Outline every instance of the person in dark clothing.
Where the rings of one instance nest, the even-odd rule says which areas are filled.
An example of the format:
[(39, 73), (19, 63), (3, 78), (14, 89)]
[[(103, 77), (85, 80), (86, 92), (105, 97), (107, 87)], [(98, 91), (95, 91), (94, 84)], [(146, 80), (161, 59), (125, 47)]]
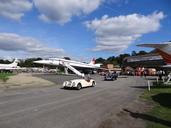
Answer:
[(163, 72), (161, 69), (158, 73), (159, 80), (162, 80)]
[(148, 76), (147, 75), (147, 71), (145, 69), (144, 73), (144, 77)]

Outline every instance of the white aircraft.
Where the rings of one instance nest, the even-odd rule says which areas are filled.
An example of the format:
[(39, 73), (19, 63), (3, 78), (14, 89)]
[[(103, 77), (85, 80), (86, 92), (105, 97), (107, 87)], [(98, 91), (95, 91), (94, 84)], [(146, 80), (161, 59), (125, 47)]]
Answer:
[(171, 69), (171, 42), (163, 42), (163, 43), (149, 44), (141, 44), (136, 46), (145, 47), (154, 48), (157, 52), (162, 57), (166, 64), (167, 65), (161, 66), (164, 67), (168, 67), (169, 68), (170, 67)]
[(34, 61), (34, 63), (47, 65), (62, 66), (63, 66), (71, 70), (76, 74), (79, 76), (84, 77), (84, 74), (80, 73), (76, 68), (75, 70), (75, 66), (77, 68), (83, 68), (92, 69), (96, 69), (100, 68), (100, 65), (102, 64), (95, 64), (95, 59), (92, 60), (89, 64), (81, 62), (70, 60), (59, 58), (50, 58), (46, 60), (42, 60)]
[(14, 70), (19, 68), (21, 67), (17, 66), (19, 61), (16, 59), (15, 58), (14, 62), (13, 62), (10, 64), (0, 64), (0, 70)]

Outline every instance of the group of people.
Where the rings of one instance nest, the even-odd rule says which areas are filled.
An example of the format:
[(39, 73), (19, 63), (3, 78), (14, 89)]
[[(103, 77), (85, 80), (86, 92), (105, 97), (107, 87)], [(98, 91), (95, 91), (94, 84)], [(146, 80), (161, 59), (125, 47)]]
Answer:
[(148, 75), (157, 75), (159, 78), (159, 80), (162, 80), (162, 77), (166, 75), (165, 71), (163, 70), (156, 71), (155, 74), (151, 73), (153, 74), (149, 73), (149, 72), (146, 68), (142, 67), (138, 67), (138, 69), (137, 67), (134, 73), (135, 76), (142, 76), (146, 77)]
[(159, 78), (159, 80), (162, 80), (162, 77), (166, 75), (165, 71), (161, 70), (160, 69), (157, 73), (157, 74)]
[(148, 72), (143, 66), (142, 68), (140, 67), (135, 70), (135, 75), (138, 76), (145, 76), (145, 78), (148, 74)]

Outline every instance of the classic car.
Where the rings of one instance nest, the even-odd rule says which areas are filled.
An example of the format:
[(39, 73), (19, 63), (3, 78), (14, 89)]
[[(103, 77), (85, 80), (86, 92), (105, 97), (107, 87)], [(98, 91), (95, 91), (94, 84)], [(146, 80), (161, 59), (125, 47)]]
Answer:
[(116, 73), (109, 73), (105, 75), (104, 78), (105, 81), (112, 81), (117, 80), (118, 76), (118, 74)]
[(63, 84), (63, 88), (75, 88), (79, 90), (82, 88), (87, 87), (94, 87), (96, 84), (95, 80), (91, 79), (73, 79), (75, 80), (65, 81)]

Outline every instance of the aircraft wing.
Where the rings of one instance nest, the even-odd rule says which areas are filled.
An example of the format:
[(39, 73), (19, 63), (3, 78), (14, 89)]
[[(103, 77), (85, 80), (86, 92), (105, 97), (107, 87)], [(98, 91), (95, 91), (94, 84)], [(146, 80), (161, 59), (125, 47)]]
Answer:
[(136, 46), (144, 47), (155, 48), (159, 49), (167, 46), (168, 46), (168, 44), (140, 44)]
[(71, 64), (71, 66), (79, 68), (83, 68), (92, 69), (99, 69), (99, 67), (92, 66), (90, 65), (81, 65)]

